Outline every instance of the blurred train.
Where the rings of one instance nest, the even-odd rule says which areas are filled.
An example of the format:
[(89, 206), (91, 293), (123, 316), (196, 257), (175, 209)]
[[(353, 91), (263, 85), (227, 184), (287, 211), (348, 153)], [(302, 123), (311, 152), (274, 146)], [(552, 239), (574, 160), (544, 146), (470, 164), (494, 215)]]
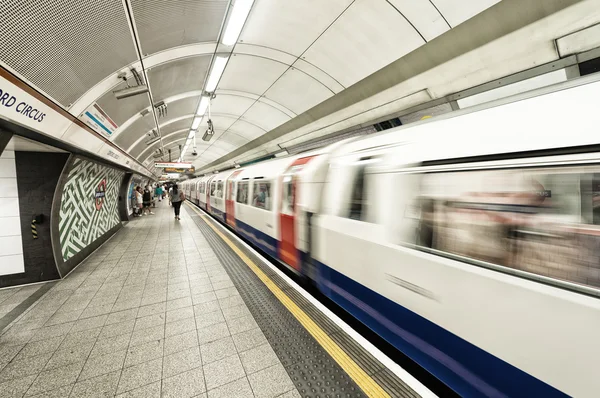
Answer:
[(364, 138), (346, 140), (319, 151), (274, 160), (183, 182), (186, 197), (273, 258), (316, 285), (321, 292), (463, 397), (522, 397), (597, 396), (600, 386), (600, 144), (600, 83), (582, 79), (557, 88), (541, 90), (488, 106), (398, 128)]

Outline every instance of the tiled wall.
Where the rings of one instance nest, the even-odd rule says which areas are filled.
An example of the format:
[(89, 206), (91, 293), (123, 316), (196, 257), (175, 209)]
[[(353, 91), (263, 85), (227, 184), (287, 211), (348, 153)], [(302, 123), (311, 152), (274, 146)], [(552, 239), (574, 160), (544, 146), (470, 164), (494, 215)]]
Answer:
[(14, 151), (4, 151), (0, 157), (0, 275), (10, 275), (24, 272), (23, 248), (21, 234), (21, 229), (19, 213), (19, 206), (16, 171), (15, 156)]

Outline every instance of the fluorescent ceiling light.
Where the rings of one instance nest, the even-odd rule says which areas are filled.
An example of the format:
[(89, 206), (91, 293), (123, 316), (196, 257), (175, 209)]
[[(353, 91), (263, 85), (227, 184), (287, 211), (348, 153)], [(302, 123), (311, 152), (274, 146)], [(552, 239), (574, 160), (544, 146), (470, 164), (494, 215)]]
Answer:
[(188, 140), (192, 139), (194, 137), (195, 133), (195, 131), (194, 130), (190, 130), (190, 132), (188, 136)]
[(223, 44), (230, 46), (236, 43), (239, 36), (249, 14), (251, 8), (253, 4), (254, 0), (236, 0), (223, 37)]
[(201, 123), (202, 119), (201, 117), (196, 117), (193, 122), (192, 125), (191, 130), (197, 130)]
[(228, 57), (217, 56), (211, 70), (206, 87), (206, 91), (211, 92), (215, 90), (218, 83), (220, 79), (226, 65)]
[(200, 103), (197, 110), (197, 115), (202, 116), (205, 114), (209, 104), (210, 98), (206, 96), (203, 96), (201, 99)]

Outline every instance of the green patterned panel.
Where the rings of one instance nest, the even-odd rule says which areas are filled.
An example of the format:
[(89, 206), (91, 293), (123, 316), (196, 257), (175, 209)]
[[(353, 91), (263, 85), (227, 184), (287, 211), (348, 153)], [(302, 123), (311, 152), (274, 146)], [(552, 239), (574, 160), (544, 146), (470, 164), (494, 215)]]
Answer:
[(66, 261), (99, 238), (120, 222), (118, 203), (119, 190), (124, 172), (93, 162), (79, 158), (75, 158), (63, 189), (59, 218), (59, 227), (60, 243), (63, 260)]

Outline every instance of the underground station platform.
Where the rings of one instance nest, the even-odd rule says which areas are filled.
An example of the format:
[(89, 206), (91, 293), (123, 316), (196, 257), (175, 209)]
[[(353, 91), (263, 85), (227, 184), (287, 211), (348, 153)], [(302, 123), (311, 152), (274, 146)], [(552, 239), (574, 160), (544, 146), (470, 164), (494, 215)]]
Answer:
[(134, 219), (91, 255), (63, 280), (43, 285), (32, 294), (21, 294), (22, 302), (0, 319), (0, 390), (3, 397), (243, 397), (432, 397), (432, 393), (252, 249), (196, 207), (188, 203), (182, 207), (181, 221), (173, 220), (171, 208), (163, 201), (154, 210), (155, 214)]

